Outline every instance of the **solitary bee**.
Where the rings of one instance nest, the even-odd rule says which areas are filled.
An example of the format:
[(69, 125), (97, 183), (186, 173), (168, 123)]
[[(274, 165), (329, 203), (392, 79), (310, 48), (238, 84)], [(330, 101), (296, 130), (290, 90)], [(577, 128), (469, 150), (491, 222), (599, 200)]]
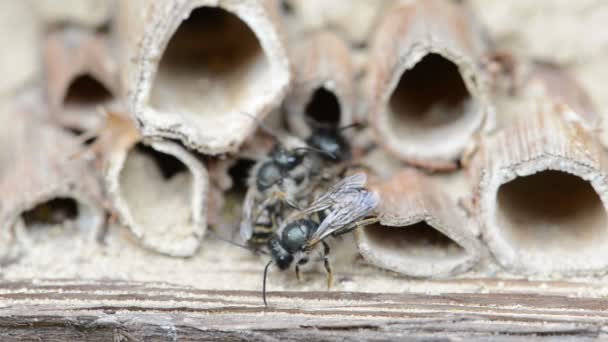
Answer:
[(263, 278), (263, 296), (264, 304), (267, 305), (266, 296), (266, 280), (269, 267), (274, 263), (282, 271), (287, 269), (295, 262), (296, 278), (300, 279), (299, 267), (308, 263), (311, 253), (321, 245), (323, 249), (321, 255), (327, 275), (327, 284), (329, 289), (333, 281), (332, 273), (328, 257), (330, 250), (329, 245), (323, 240), (329, 236), (338, 236), (349, 232), (359, 227), (373, 223), (377, 221), (377, 216), (372, 216), (380, 201), (378, 194), (364, 189), (367, 176), (363, 173), (357, 173), (343, 179), (334, 185), (322, 195), (315, 199), (309, 207), (290, 216), (268, 242), (271, 259), (265, 267)]
[[(315, 126), (311, 135), (303, 142), (297, 142), (298, 146), (289, 148), (284, 144), (269, 130), (261, 125), (275, 140), (275, 146), (267, 158), (259, 162), (253, 167), (243, 207), (243, 217), (240, 227), (240, 231), (242, 239), (252, 245), (261, 246), (265, 245), (283, 220), (286, 211), (307, 206), (316, 193), (323, 190), (346, 170), (345, 162), (351, 160), (351, 152), (349, 143), (342, 134), (343, 130), (352, 126), (340, 128)], [(296, 139), (292, 137), (292, 144)]]
[(262, 245), (266, 243), (276, 228), (281, 223), (283, 215), (287, 208), (298, 208), (305, 203), (314, 179), (311, 175), (314, 165), (311, 154), (322, 154), (329, 158), (334, 158), (330, 153), (307, 146), (303, 143), (296, 147), (288, 148), (276, 139), (275, 145), (267, 158), (260, 161), (253, 167), (248, 184), (248, 188), (243, 207), (243, 217), (240, 228), (241, 236), (245, 241), (255, 245)]

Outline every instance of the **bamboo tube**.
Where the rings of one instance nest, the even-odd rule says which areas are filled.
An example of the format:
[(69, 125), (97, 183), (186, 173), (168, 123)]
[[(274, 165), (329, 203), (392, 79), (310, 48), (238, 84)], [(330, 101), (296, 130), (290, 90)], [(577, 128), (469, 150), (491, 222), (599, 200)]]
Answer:
[(97, 129), (102, 125), (103, 117), (99, 114), (98, 107), (111, 105), (115, 101), (114, 96), (118, 92), (117, 65), (110, 50), (107, 36), (85, 29), (72, 27), (68, 27), (52, 33), (46, 39), (45, 59), (47, 78), (47, 94), (52, 116), (63, 126), (80, 131), (91, 131)]
[(476, 202), (479, 207), (478, 216), (482, 226), (484, 240), (497, 261), (505, 268), (511, 271), (528, 274), (571, 274), (605, 270), (608, 266), (608, 254), (605, 249), (608, 242), (608, 218), (606, 210), (608, 203), (607, 165), (605, 155), (595, 136), (583, 126), (569, 107), (561, 105), (550, 105), (535, 113), (521, 117), (505, 130), (483, 142), (482, 148), (472, 165), (479, 186)]
[(142, 141), (132, 123), (118, 114), (110, 114), (108, 128), (103, 131), (99, 139), (104, 162), (106, 187), (110, 201), (121, 223), (125, 225), (143, 247), (167, 255), (179, 257), (191, 256), (197, 251), (207, 227), (207, 201), (209, 185), (208, 175), (205, 167), (195, 156), (175, 142), (156, 140)]
[(601, 119), (596, 111), (594, 103), (580, 83), (571, 75), (565, 70), (557, 65), (549, 63), (537, 61), (531, 62), (520, 62), (519, 80), (517, 80), (515, 85), (517, 90), (514, 96), (527, 99), (536, 108), (542, 108), (548, 103), (566, 106), (570, 108), (569, 113), (576, 115), (573, 119), (577, 120), (588, 129), (597, 129), (600, 125)]
[(79, 142), (70, 135), (49, 125), (36, 121), (33, 115), (9, 106), (0, 116), (0, 120), (11, 125), (3, 125), (1, 135), (3, 136), (0, 155), (0, 191), (3, 195), (0, 204), (0, 218), (2, 254), (11, 250), (19, 249), (19, 253), (26, 252), (32, 241), (30, 237), (42, 227), (62, 227), (62, 231), (82, 236), (85, 241), (94, 242), (99, 236), (105, 216), (102, 204), (102, 194), (99, 180), (87, 162), (73, 157), (80, 149)]
[(344, 126), (353, 123), (355, 102), (354, 73), (348, 46), (340, 37), (328, 31), (322, 31), (310, 35), (306, 40), (294, 48), (292, 55), (294, 69), (294, 79), (292, 87), (285, 100), (285, 107), (289, 128), (301, 137), (309, 136), (311, 132), (307, 119), (322, 124), (328, 124), (334, 126)]
[(122, 55), (122, 81), (127, 104), (143, 136), (162, 136), (180, 140), (187, 146), (207, 154), (215, 154), (234, 151), (255, 128), (257, 123), (250, 116), (262, 118), (283, 99), (290, 81), (289, 65), (277, 23), (276, 2), (272, 0), (235, 0), (231, 1), (193, 0), (150, 1), (148, 0), (120, 1), (119, 27)]
[(601, 119), (592, 100), (586, 90), (568, 70), (558, 65), (542, 61), (521, 59), (505, 51), (497, 51), (490, 55), (486, 67), (492, 76), (496, 95), (494, 99), (495, 106), (500, 109), (500, 115), (497, 115), (497, 129), (506, 126), (516, 117), (549, 105), (560, 104), (572, 108), (571, 113), (577, 115), (576, 119), (589, 129), (597, 129), (601, 124)]
[(368, 81), (366, 87), (369, 117), (375, 131), (378, 143), (402, 160), (430, 168), (452, 168), (473, 134), (481, 129), (485, 123), (492, 125), (492, 112), (488, 100), (486, 77), (480, 68), (480, 59), (485, 52), (486, 43), (468, 8), (453, 1), (427, 0), (399, 4), (387, 11), (372, 41), (368, 67)]
[(382, 201), (379, 211), (381, 216), (379, 223), (358, 230), (356, 234), (359, 251), (366, 260), (374, 265), (406, 275), (417, 277), (442, 277), (454, 275), (468, 270), (480, 260), (481, 245), (472, 232), (468, 230), (466, 217), (456, 210), (457, 204), (444, 194), (433, 179), (429, 178), (414, 170), (409, 169), (398, 173), (388, 180), (370, 186), (381, 195)]

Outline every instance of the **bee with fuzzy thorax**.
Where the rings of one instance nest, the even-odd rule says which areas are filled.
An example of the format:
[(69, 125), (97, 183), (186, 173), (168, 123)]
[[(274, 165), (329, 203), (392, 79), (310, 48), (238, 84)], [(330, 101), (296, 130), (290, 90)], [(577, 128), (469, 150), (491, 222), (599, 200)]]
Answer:
[(324, 188), (345, 171), (345, 162), (350, 160), (351, 156), (350, 146), (341, 133), (342, 129), (336, 128), (319, 128), (315, 129), (306, 142), (302, 142), (293, 137), (285, 143), (281, 143), (276, 136), (272, 135), (275, 139), (274, 147), (266, 158), (258, 162), (252, 169), (248, 183), (248, 188), (243, 207), (243, 217), (240, 227), (241, 238), (248, 243), (255, 246), (264, 246), (284, 219), (284, 214), (290, 210), (304, 207), (308, 205), (310, 200), (319, 190)]
[(343, 179), (329, 188), (326, 192), (314, 200), (309, 207), (290, 216), (281, 226), (268, 242), (271, 259), (267, 264), (264, 270), (263, 281), (263, 296), (264, 304), (267, 305), (266, 296), (266, 280), (269, 267), (274, 264), (282, 271), (288, 269), (294, 263), (297, 278), (300, 279), (299, 267), (308, 263), (313, 252), (322, 246), (321, 255), (327, 275), (327, 286), (331, 287), (333, 277), (328, 257), (330, 250), (329, 245), (323, 240), (330, 236), (338, 236), (352, 231), (357, 228), (376, 222), (378, 217), (373, 215), (379, 203), (380, 199), (377, 193), (368, 191), (364, 187), (367, 178), (364, 173), (357, 173)]

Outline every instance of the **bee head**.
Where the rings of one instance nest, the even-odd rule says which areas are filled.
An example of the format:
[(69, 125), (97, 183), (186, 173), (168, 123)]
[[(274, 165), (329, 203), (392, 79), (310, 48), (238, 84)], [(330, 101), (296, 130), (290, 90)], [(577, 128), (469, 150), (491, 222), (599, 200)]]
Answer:
[(280, 270), (285, 270), (289, 268), (294, 259), (293, 255), (288, 252), (283, 247), (278, 239), (274, 238), (268, 242), (271, 256), (274, 262)]
[(280, 184), (282, 182), (283, 176), (281, 169), (279, 165), (273, 161), (267, 161), (259, 167), (256, 177), (256, 185), (259, 191), (264, 191), (276, 184)]
[[(351, 152), (350, 145), (343, 135), (341, 133), (340, 129), (324, 127), (317, 127), (306, 141), (308, 145), (315, 149), (325, 152), (325, 153), (320, 154), (325, 160), (343, 161), (351, 159)], [(329, 157), (334, 155), (334, 158)]]
[(289, 171), (293, 169), (300, 164), (301, 164), (304, 154), (299, 151), (290, 151), (277, 144), (271, 153), (271, 159), (281, 168), (287, 171)]
[(283, 231), (281, 238), (281, 244), (285, 250), (292, 254), (300, 251), (316, 228), (316, 226), (314, 222), (308, 219), (302, 219), (293, 222), (287, 225)]

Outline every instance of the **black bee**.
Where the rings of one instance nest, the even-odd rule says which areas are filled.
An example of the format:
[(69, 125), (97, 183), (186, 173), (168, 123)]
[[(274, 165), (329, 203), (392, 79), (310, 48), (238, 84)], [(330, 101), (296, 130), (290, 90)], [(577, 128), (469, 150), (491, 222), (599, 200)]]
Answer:
[(290, 209), (295, 209), (306, 206), (314, 195), (323, 190), (345, 171), (345, 162), (351, 159), (351, 151), (349, 143), (342, 134), (343, 130), (354, 126), (353, 125), (340, 128), (323, 126), (315, 124), (311, 135), (303, 142), (296, 142), (297, 147), (286, 147), (270, 130), (260, 125), (275, 138), (275, 146), (266, 159), (259, 162), (253, 167), (249, 182), (249, 186), (243, 206), (243, 216), (240, 227), (241, 236), (244, 241), (257, 246), (263, 246), (271, 238), (273, 233), (283, 220), (284, 213)]
[(296, 277), (300, 278), (299, 267), (307, 263), (312, 252), (322, 245), (322, 257), (327, 274), (328, 288), (332, 285), (332, 273), (328, 258), (330, 251), (329, 245), (323, 240), (329, 236), (338, 236), (349, 232), (357, 228), (378, 221), (376, 216), (370, 217), (378, 206), (380, 200), (377, 193), (365, 190), (366, 175), (362, 173), (357, 173), (343, 179), (331, 187), (327, 192), (315, 199), (309, 207), (290, 216), (268, 242), (271, 259), (264, 269), (263, 282), (263, 296), (264, 304), (267, 305), (266, 296), (266, 283), (268, 268), (275, 263), (280, 270), (285, 270), (295, 263)]
[[(324, 154), (326, 152), (306, 146), (287, 148), (277, 140), (273, 149), (265, 159), (256, 163), (251, 172), (248, 189), (243, 207), (243, 217), (240, 228), (242, 238), (249, 243), (256, 245), (262, 245), (267, 242), (274, 230), (278, 226), (287, 207), (298, 208), (308, 195), (308, 190), (311, 186), (311, 170), (313, 170), (313, 162), (310, 157), (311, 153)], [(327, 153), (326, 157), (331, 159), (331, 155)]]

